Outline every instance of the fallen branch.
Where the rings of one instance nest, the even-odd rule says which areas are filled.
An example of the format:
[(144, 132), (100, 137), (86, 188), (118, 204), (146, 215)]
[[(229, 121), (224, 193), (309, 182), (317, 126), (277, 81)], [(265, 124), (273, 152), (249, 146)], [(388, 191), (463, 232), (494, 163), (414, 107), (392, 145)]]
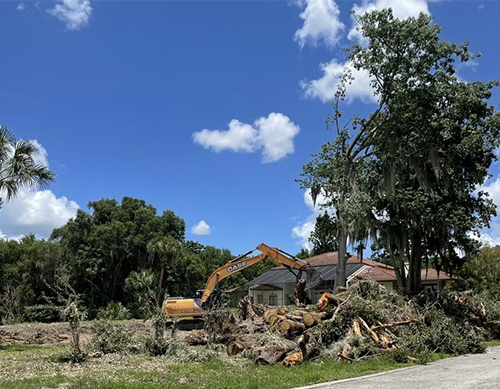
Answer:
[(417, 322), (419, 321), (415, 318), (411, 318), (405, 321), (390, 323), (377, 326), (372, 326), (371, 329), (372, 330), (376, 332), (378, 331), (405, 325), (412, 324)]

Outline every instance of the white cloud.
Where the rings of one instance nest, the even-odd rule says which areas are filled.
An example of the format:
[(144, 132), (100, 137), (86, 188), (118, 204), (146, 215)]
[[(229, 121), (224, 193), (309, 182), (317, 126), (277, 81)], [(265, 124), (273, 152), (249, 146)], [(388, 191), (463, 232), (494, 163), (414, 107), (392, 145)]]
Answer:
[(49, 167), (48, 160), (48, 154), (46, 150), (37, 140), (33, 140), (34, 145), (37, 147), (38, 151), (34, 156), (34, 160), (35, 164), (44, 166)]
[(60, 3), (56, 4), (55, 7), (47, 10), (48, 13), (56, 17), (67, 25), (65, 26), (70, 30), (78, 30), (87, 25), (92, 13), (92, 8), (90, 4), (90, 0), (60, 0)]
[(294, 152), (294, 145), (293, 140), (300, 130), (299, 126), (293, 123), (285, 114), (271, 112), (267, 117), (262, 117), (256, 120), (253, 125), (244, 123), (234, 119), (229, 123), (229, 129), (225, 131), (205, 129), (199, 132), (193, 134), (193, 141), (207, 149), (211, 149), (217, 152), (228, 150), (235, 152), (254, 152), (258, 150), (262, 150), (262, 163), (275, 162)]
[(340, 79), (342, 75), (346, 70), (350, 70), (354, 80), (346, 86), (346, 99), (349, 103), (357, 98), (365, 102), (376, 102), (376, 100), (369, 75), (365, 70), (355, 70), (350, 61), (344, 63), (340, 63), (334, 58), (331, 62), (319, 64), (323, 73), (322, 77), (314, 80), (305, 80), (300, 83), (306, 97), (311, 98), (316, 98), (324, 102), (331, 102), (334, 98), (337, 91)]
[(209, 224), (205, 221), (201, 220), (191, 228), (191, 233), (195, 235), (209, 235), (211, 232), (211, 228)]
[(296, 31), (294, 38), (302, 49), (307, 42), (315, 46), (322, 42), (327, 46), (332, 47), (336, 45), (340, 39), (340, 35), (345, 26), (339, 19), (339, 11), (338, 7), (333, 0), (304, 0), (298, 2), (302, 5), (305, 5), (305, 9), (299, 16), (304, 20), (304, 24), (300, 29)]
[[(375, 10), (380, 10), (388, 8), (391, 8), (395, 17), (399, 19), (405, 19), (409, 17), (417, 17), (421, 13), (429, 14), (427, 0), (363, 0), (360, 5), (354, 5), (352, 9), (356, 15), (360, 15)], [(364, 42), (362, 35), (358, 29), (357, 30), (358, 24), (353, 14), (352, 18), (353, 25), (348, 34), (348, 38), (360, 42)]]
[(257, 130), (252, 127), (252, 125), (243, 123), (235, 119), (232, 119), (229, 124), (229, 129), (225, 131), (203, 129), (202, 131), (193, 133), (194, 142), (199, 144), (206, 148), (212, 148), (216, 153), (224, 150), (230, 150), (236, 152), (242, 151), (247, 152), (252, 152), (256, 150), (258, 137)]
[[(490, 246), (500, 245), (500, 216), (497, 216), (492, 220), (490, 229), (482, 229), (480, 236), (475, 236), (479, 241)], [(500, 212), (500, 176), (494, 180), (490, 182), (479, 187), (477, 191), (482, 191), (487, 193), (497, 207), (497, 212)]]
[(316, 200), (316, 203), (314, 203), (309, 189), (304, 192), (304, 201), (306, 205), (312, 213), (308, 216), (304, 222), (300, 223), (292, 229), (292, 237), (299, 240), (299, 242), (303, 248), (310, 250), (312, 249), (312, 244), (309, 240), (310, 235), (314, 229), (317, 217), (321, 214), (325, 212), (323, 205), (325, 204), (326, 200), (323, 194), (319, 194)]
[(53, 229), (64, 225), (71, 218), (75, 216), (79, 207), (77, 203), (69, 200), (65, 197), (61, 197), (57, 198), (53, 192), (49, 190), (37, 191), (21, 190), (16, 198), (9, 202), (5, 202), (0, 212), (0, 229), (2, 233), (8, 236), (18, 236), (30, 233), (44, 237), (48, 237), (51, 233)]
[[(48, 237), (51, 233), (53, 229), (63, 225), (71, 218), (75, 216), (79, 207), (77, 203), (69, 200), (65, 197), (57, 197), (51, 190), (34, 191), (27, 189), (21, 189), (16, 197), (7, 203), (6, 199), (0, 212), (0, 234), (11, 238), (21, 236), (30, 233), (44, 237)], [(31, 141), (37, 146), (38, 150), (34, 157), (35, 163), (41, 165), (48, 166), (48, 155), (46, 150), (37, 140)], [(5, 194), (0, 192), (0, 197), (5, 198)]]
[(22, 1), (21, 4), (20, 2), (16, 9), (19, 11), (24, 11), (25, 9), (25, 5)]
[(293, 140), (300, 130), (299, 126), (295, 125), (287, 116), (279, 113), (270, 113), (267, 118), (261, 117), (255, 123), (256, 128), (258, 129), (258, 143), (262, 146), (263, 162), (275, 162), (294, 152), (294, 145)]

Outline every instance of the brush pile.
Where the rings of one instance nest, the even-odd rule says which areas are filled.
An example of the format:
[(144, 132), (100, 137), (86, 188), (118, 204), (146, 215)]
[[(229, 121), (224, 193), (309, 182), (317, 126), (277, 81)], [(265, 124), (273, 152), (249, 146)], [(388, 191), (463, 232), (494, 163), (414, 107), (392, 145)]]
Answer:
[(374, 282), (363, 281), (335, 295), (326, 292), (315, 307), (299, 307), (283, 308), (252, 304), (248, 296), (240, 302), (240, 318), (224, 310), (209, 313), (206, 318), (205, 329), (191, 333), (185, 340), (192, 345), (206, 344), (211, 342), (225, 345), (227, 354), (231, 356), (242, 356), (253, 360), (259, 365), (270, 365), (281, 363), (287, 366), (299, 365), (306, 361), (320, 358), (351, 362), (377, 356), (387, 356), (399, 361), (416, 361), (425, 362), (431, 353), (438, 352), (453, 354), (484, 352), (481, 341), (500, 337), (500, 303), (490, 300), (485, 296), (479, 296), (466, 293), (448, 292), (421, 295), (416, 299), (408, 299)]

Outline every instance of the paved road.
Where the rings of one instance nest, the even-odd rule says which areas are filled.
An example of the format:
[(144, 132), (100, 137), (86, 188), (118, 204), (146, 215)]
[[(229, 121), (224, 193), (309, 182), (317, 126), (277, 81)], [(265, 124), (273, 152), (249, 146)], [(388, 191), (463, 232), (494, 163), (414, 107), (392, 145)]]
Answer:
[(441, 360), (432, 364), (393, 371), (355, 379), (311, 386), (307, 388), (328, 389), (500, 389), (500, 347), (491, 348), (484, 354), (462, 356)]

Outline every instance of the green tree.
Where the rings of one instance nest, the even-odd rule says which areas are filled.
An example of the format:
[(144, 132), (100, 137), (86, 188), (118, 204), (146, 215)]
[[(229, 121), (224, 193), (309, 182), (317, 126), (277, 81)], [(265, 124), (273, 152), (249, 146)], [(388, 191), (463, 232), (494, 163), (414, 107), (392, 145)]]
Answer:
[(155, 208), (142, 200), (125, 197), (120, 204), (112, 198), (89, 203), (89, 207), (93, 212), (89, 214), (80, 210), (74, 219), (69, 220), (64, 226), (53, 231), (51, 238), (60, 243), (63, 260), (70, 265), (75, 289), (82, 293), (86, 303), (92, 311), (114, 300), (123, 302), (127, 299), (122, 295), (125, 280), (130, 272), (150, 268), (158, 275), (161, 268), (161, 258), (148, 253), (148, 243), (163, 237), (171, 237), (179, 242), (183, 240), (185, 224), (183, 220), (170, 211), (157, 215)]
[[(39, 151), (35, 143), (30, 141), (20, 140), (16, 140), (13, 134), (4, 126), (0, 126), (0, 191), (4, 191), (7, 201), (15, 197), (21, 188), (37, 188), (46, 186), (55, 179), (55, 175), (47, 167), (37, 163), (36, 156)], [(3, 203), (3, 198), (0, 197), (0, 208)]]
[(163, 283), (164, 273), (167, 261), (172, 262), (174, 258), (180, 255), (181, 251), (181, 245), (176, 239), (171, 236), (167, 236), (165, 237), (157, 238), (148, 243), (147, 247), (148, 251), (151, 255), (161, 257), (161, 268), (158, 283), (157, 303), (160, 305), (162, 304), (163, 290)]
[(301, 259), (306, 259), (311, 257), (311, 252), (306, 248), (302, 248), (299, 253), (296, 254), (295, 257)]
[(319, 215), (316, 219), (315, 227), (313, 231), (310, 236), (309, 241), (313, 244), (313, 248), (310, 255), (317, 255), (325, 253), (330, 252), (338, 251), (338, 246), (336, 238), (337, 227), (335, 217), (330, 215), (325, 211), (323, 215)]
[(477, 292), (488, 292), (495, 298), (500, 301), (500, 246), (496, 246), (492, 247), (488, 246), (483, 246), (477, 254), (473, 255), (470, 259), (464, 266), (460, 273), (460, 278), (457, 282), (464, 288), (473, 290)]
[[(454, 270), (464, 263), (457, 250), (467, 253), (473, 252), (475, 245), (471, 235), (487, 225), (495, 211), (491, 200), (483, 193), (474, 191), (488, 176), (488, 169), (495, 158), (494, 151), (499, 144), (500, 116), (488, 102), (496, 82), (464, 82), (456, 76), (455, 61), (466, 62), (477, 56), (469, 52), (466, 44), (457, 45), (439, 39), (440, 28), (426, 14), (402, 21), (394, 18), (391, 10), (370, 12), (358, 17), (361, 32), (368, 42), (366, 46), (355, 45), (349, 52), (349, 59), (355, 69), (366, 72), (369, 77), (378, 102), (377, 107), (366, 119), (355, 117), (347, 127), (337, 126), (338, 133), (336, 141), (326, 145), (313, 162), (305, 167), (303, 185), (325, 193), (331, 205), (336, 207), (340, 233), (339, 248), (341, 253), (345, 236), (350, 234), (352, 242), (366, 238), (368, 226), (377, 243), (389, 254), (395, 268), (400, 288), (414, 294), (420, 291), (422, 265), (431, 263), (438, 269)], [(337, 105), (345, 95), (345, 84), (353, 77), (346, 73), (338, 93), (332, 121), (338, 124), (341, 114)], [(410, 267), (406, 273), (405, 259)]]

